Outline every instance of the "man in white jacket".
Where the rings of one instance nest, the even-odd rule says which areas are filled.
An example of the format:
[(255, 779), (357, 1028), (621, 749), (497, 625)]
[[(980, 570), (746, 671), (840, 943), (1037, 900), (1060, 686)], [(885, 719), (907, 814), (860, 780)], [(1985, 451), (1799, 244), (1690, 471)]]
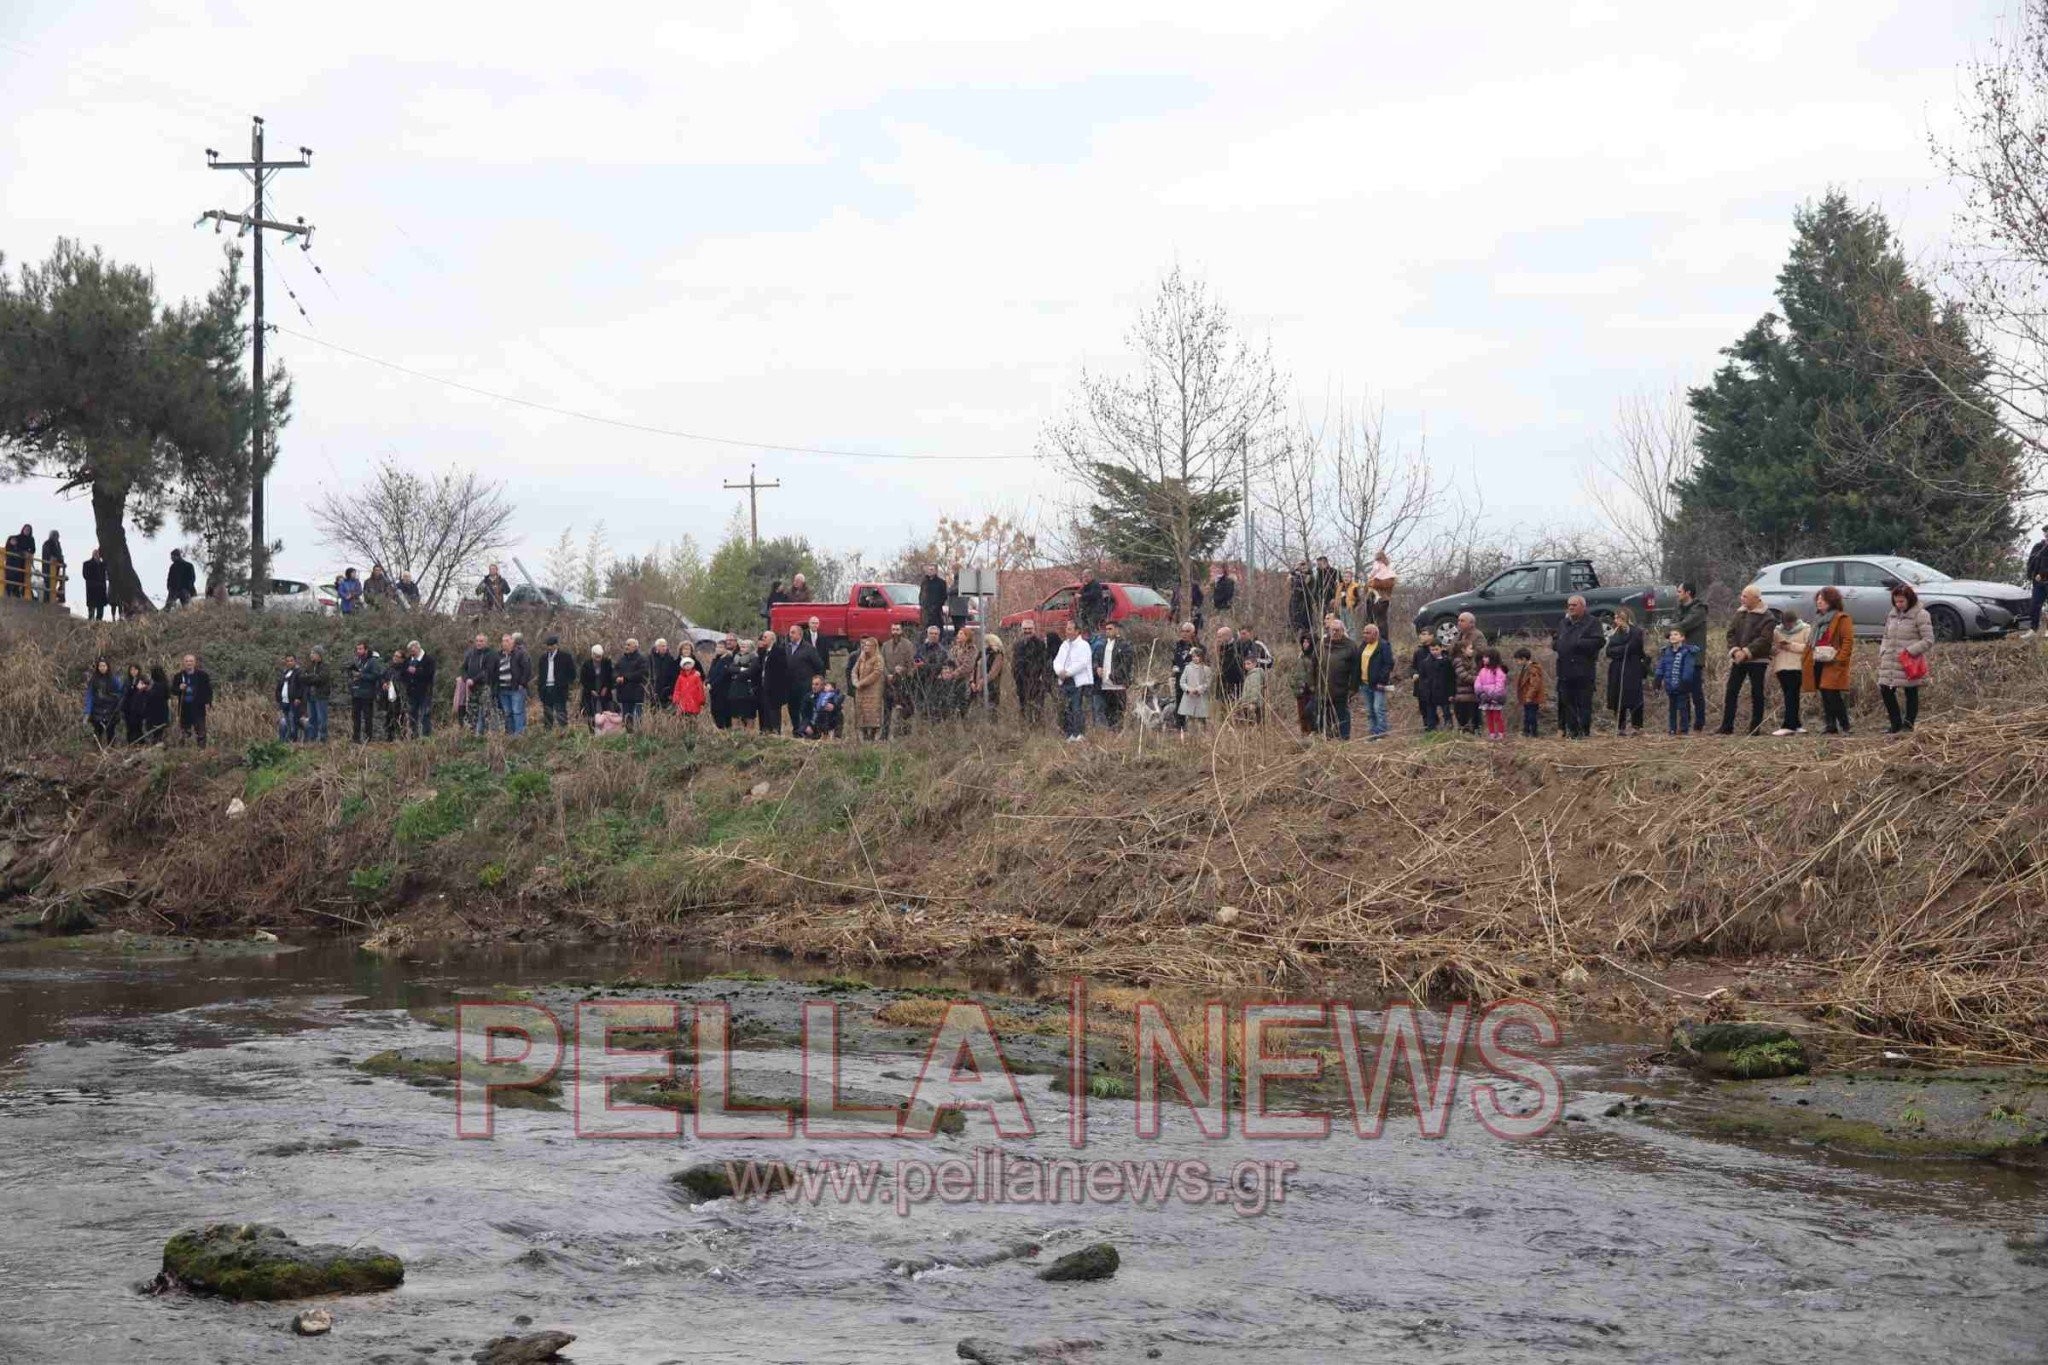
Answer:
[(1086, 711), (1094, 683), (1093, 657), (1089, 641), (1081, 635), (1075, 621), (1070, 617), (1063, 627), (1063, 641), (1054, 661), (1054, 673), (1060, 682), (1064, 705), (1064, 731), (1069, 742), (1082, 742)]

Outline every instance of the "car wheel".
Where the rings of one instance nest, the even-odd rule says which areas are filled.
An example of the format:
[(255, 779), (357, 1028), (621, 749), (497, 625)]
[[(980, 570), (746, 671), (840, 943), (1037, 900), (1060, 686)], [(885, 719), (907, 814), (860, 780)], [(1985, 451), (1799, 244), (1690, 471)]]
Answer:
[(1439, 616), (1432, 622), (1431, 631), (1435, 637), (1447, 650), (1455, 646), (1459, 634), (1458, 621), (1455, 615), (1445, 614)]
[(1956, 642), (1965, 639), (1965, 633), (1962, 619), (1957, 611), (1951, 607), (1943, 605), (1931, 606), (1929, 613), (1936, 640), (1942, 642)]

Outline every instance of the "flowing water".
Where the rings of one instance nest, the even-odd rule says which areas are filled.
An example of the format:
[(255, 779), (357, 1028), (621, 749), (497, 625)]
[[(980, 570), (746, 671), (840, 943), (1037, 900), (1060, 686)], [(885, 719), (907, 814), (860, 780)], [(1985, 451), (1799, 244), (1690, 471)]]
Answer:
[[(595, 951), (427, 949), (397, 960), (334, 945), (265, 957), (157, 961), (10, 948), (0, 959), (0, 1358), (10, 1361), (457, 1361), (523, 1319), (576, 1332), (579, 1362), (935, 1362), (953, 1360), (959, 1339), (1094, 1341), (1093, 1361), (2040, 1361), (2048, 1350), (2048, 1271), (2018, 1264), (2004, 1238), (2048, 1219), (2048, 1199), (2034, 1177), (1977, 1167), (1864, 1164), (1728, 1145), (1603, 1114), (1616, 1092), (1645, 1090), (1641, 1044), (1593, 1041), (1562, 1049), (1571, 1118), (1531, 1142), (1503, 1142), (1467, 1120), (1433, 1141), (1396, 1119), (1376, 1141), (1204, 1142), (1184, 1122), (1140, 1143), (1128, 1102), (1092, 1101), (1088, 1158), (1200, 1157), (1219, 1170), (1245, 1156), (1299, 1161), (1284, 1202), (1243, 1217), (1225, 1202), (1153, 1206), (924, 1203), (903, 1216), (887, 1205), (690, 1202), (672, 1196), (666, 1176), (705, 1157), (815, 1155), (819, 1144), (578, 1140), (568, 1114), (501, 1110), (491, 1140), (458, 1141), (449, 1099), (338, 1066), (388, 1047), (448, 1040), (408, 1011), (470, 989), (626, 976), (675, 981), (711, 964)], [(170, 1233), (208, 1221), (276, 1222), (303, 1241), (374, 1243), (405, 1258), (407, 1282), (393, 1293), (332, 1301), (334, 1333), (300, 1340), (286, 1328), (296, 1307), (141, 1294)], [(1121, 1249), (1121, 1272), (1101, 1283), (1041, 1284), (1032, 1271), (1056, 1254), (1104, 1239)], [(1027, 1089), (1039, 1136), (1002, 1143), (1011, 1152), (1068, 1157), (1065, 1095)], [(898, 1158), (902, 1144), (878, 1139), (838, 1143), (830, 1156)], [(920, 1150), (962, 1156), (995, 1140), (973, 1127)], [(1037, 1261), (974, 1261), (1022, 1238), (1044, 1244)], [(850, 1057), (855, 1079), (880, 1083), (889, 1061)], [(910, 1275), (891, 1263), (932, 1257), (946, 1263)]]

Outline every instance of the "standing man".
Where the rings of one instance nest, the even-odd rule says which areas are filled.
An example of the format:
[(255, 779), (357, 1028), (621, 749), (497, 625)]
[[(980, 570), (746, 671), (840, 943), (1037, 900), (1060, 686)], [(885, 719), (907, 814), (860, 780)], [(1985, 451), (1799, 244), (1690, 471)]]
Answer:
[(97, 546), (82, 567), (82, 573), (85, 583), (88, 618), (93, 621), (103, 621), (108, 605), (108, 569), (101, 550)]
[(2041, 621), (2044, 602), (2048, 602), (2048, 527), (2044, 527), (2042, 538), (2031, 548), (2026, 565), (2026, 572), (2032, 590), (2031, 623), (2026, 636), (2031, 637), (2041, 629)]
[(789, 651), (771, 630), (763, 633), (757, 642), (760, 665), (757, 707), (761, 733), (781, 733), (781, 716), (785, 708), (791, 706)]
[(787, 633), (786, 645), (788, 690), (786, 702), (792, 733), (800, 736), (812, 724), (812, 679), (826, 673), (826, 665), (816, 646), (810, 642), (803, 626), (792, 626)]
[(497, 652), (490, 648), (487, 635), (480, 632), (474, 636), (470, 649), (465, 653), (460, 672), (461, 695), (458, 700), (458, 711), (466, 711), (469, 724), (474, 734), (481, 736), (487, 729), (500, 662)]
[(359, 744), (366, 744), (374, 740), (375, 707), (380, 687), (385, 675), (383, 663), (371, 651), (366, 642), (357, 641), (347, 675), (351, 712), (352, 741)]
[(1315, 567), (1309, 577), (1309, 590), (1310, 604), (1316, 620), (1331, 614), (1334, 605), (1340, 577), (1325, 554), (1316, 558)]
[(628, 730), (635, 729), (645, 709), (647, 688), (651, 672), (648, 658), (640, 652), (638, 638), (628, 638), (625, 643), (625, 650), (615, 662), (615, 693), (621, 714)]
[(419, 641), (413, 640), (407, 644), (401, 669), (408, 716), (412, 732), (421, 739), (432, 735), (433, 692), (436, 673), (436, 661), (428, 655)]
[(936, 563), (928, 564), (919, 585), (919, 601), (922, 628), (928, 630), (942, 627), (949, 588), (947, 580), (940, 574)]
[(881, 734), (884, 739), (891, 737), (900, 715), (908, 715), (911, 702), (911, 680), (916, 661), (916, 648), (906, 635), (902, 621), (892, 621), (888, 638), (882, 642), (880, 650), (883, 668), (883, 698), (884, 708)]
[(500, 571), (498, 563), (491, 563), (479, 586), (476, 594), (482, 605), (482, 610), (487, 613), (504, 609), (510, 593), (510, 585)]
[(316, 646), (310, 650), (307, 663), (299, 675), (300, 689), (305, 705), (305, 723), (304, 738), (308, 742), (325, 744), (328, 738), (331, 674), (324, 658), (324, 650)]
[(278, 734), (281, 742), (293, 743), (308, 737), (303, 716), (303, 688), (297, 657), (292, 654), (286, 654), (274, 679), (273, 698), (278, 710)]
[(1092, 636), (1109, 619), (1114, 609), (1114, 596), (1098, 572), (1093, 572), (1078, 594), (1075, 607), (1071, 615), (1077, 616), (1083, 636)]
[(193, 601), (197, 594), (196, 568), (183, 557), (182, 550), (174, 548), (170, 552), (171, 563), (166, 578), (167, 606), (182, 606)]
[[(1686, 644), (1699, 647), (1699, 660), (1705, 660), (1708, 617), (1707, 605), (1697, 598), (1695, 585), (1688, 581), (1677, 585), (1676, 595), (1680, 610), (1671, 627), (1684, 633)], [(1707, 705), (1705, 698), (1704, 666), (1693, 669), (1691, 679), (1671, 698), (1670, 705), (1681, 708), (1681, 714), (1687, 717), (1691, 733), (1703, 736), (1706, 732)], [(1681, 734), (1686, 726), (1681, 724)]]
[(728, 635), (718, 641), (706, 673), (705, 682), (709, 706), (715, 728), (721, 730), (730, 729), (733, 713), (728, 693), (731, 670), (739, 647), (736, 637)]
[(808, 602), (812, 600), (806, 577), (803, 573), (798, 572), (793, 575), (786, 599), (791, 602)]
[(1029, 728), (1043, 723), (1045, 699), (1052, 683), (1051, 667), (1052, 651), (1046, 638), (1040, 634), (1035, 618), (1027, 617), (1020, 624), (1019, 633), (1011, 650), (1011, 666), (1021, 721)]
[(1063, 696), (1064, 733), (1069, 742), (1084, 741), (1085, 716), (1094, 681), (1092, 650), (1088, 641), (1082, 636), (1077, 622), (1071, 616), (1063, 627), (1063, 640), (1054, 662), (1054, 673), (1059, 680)]
[(66, 562), (58, 530), (53, 528), (42, 545), (43, 601), (55, 605), (63, 605), (64, 599)]
[(1733, 735), (1741, 690), (1746, 683), (1751, 691), (1751, 723), (1747, 733), (1755, 735), (1763, 732), (1765, 681), (1775, 644), (1774, 633), (1776, 622), (1765, 606), (1760, 592), (1752, 585), (1742, 590), (1739, 608), (1732, 618), (1726, 634), (1730, 669), (1725, 686), (1723, 720), (1718, 733), (1724, 736)]
[(1098, 692), (1104, 724), (1112, 731), (1118, 730), (1126, 711), (1128, 688), (1134, 671), (1134, 655), (1123, 635), (1119, 622), (1105, 622), (1100, 668), (1097, 672)]
[(1322, 669), (1321, 685), (1323, 694), (1318, 729), (1327, 738), (1349, 739), (1351, 732), (1350, 700), (1362, 681), (1362, 657), (1358, 646), (1351, 641), (1341, 619), (1333, 613), (1325, 617), (1325, 641), (1319, 662)]
[(1561, 622), (1552, 641), (1557, 658), (1559, 726), (1567, 738), (1583, 738), (1591, 734), (1593, 698), (1597, 661), (1605, 646), (1604, 633), (1598, 619), (1588, 614), (1584, 596), (1574, 595), (1568, 599), (1565, 619)]
[(916, 652), (913, 668), (913, 708), (917, 713), (937, 719), (942, 715), (940, 676), (948, 662), (948, 651), (942, 640), (939, 626), (928, 626)]
[(652, 691), (652, 705), (657, 712), (667, 712), (673, 709), (673, 692), (681, 670), (679, 657), (672, 653), (667, 639), (656, 639), (649, 660), (649, 684)]
[(519, 735), (525, 732), (527, 689), (531, 679), (531, 663), (524, 646), (522, 634), (512, 633), (503, 636), (497, 658), (496, 681), (496, 701), (507, 735)]
[(1237, 585), (1230, 572), (1227, 564), (1219, 564), (1211, 589), (1210, 602), (1213, 608), (1219, 615), (1230, 611), (1234, 603)]
[(1213, 656), (1218, 686), (1218, 696), (1226, 705), (1237, 702), (1241, 694), (1245, 673), (1244, 659), (1239, 649), (1235, 633), (1230, 626), (1220, 626), (1216, 629)]
[(197, 747), (204, 748), (207, 742), (206, 713), (213, 696), (210, 678), (192, 653), (183, 656), (181, 670), (173, 681), (173, 693), (179, 701), (179, 724), (181, 739), (196, 743)]
[(1361, 665), (1362, 693), (1366, 706), (1370, 740), (1378, 740), (1389, 734), (1388, 701), (1394, 674), (1393, 647), (1382, 639), (1379, 626), (1369, 621), (1362, 628)]
[(571, 686), (578, 676), (578, 662), (570, 652), (560, 647), (559, 635), (550, 633), (546, 638), (546, 648), (536, 669), (544, 726), (549, 729), (567, 726), (567, 709)]

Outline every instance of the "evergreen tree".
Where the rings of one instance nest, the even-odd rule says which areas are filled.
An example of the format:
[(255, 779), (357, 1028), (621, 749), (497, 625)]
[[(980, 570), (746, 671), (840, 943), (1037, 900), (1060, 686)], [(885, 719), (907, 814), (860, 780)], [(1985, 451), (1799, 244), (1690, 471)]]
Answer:
[[(1136, 580), (1182, 602), (1183, 574), (1193, 577), (1211, 559), (1235, 526), (1241, 505), (1237, 491), (1226, 488), (1192, 492), (1177, 481), (1149, 479), (1140, 471), (1099, 462), (1093, 466), (1093, 490), (1097, 500), (1090, 505), (1090, 517), (1104, 557), (1128, 568)], [(1163, 529), (1163, 524), (1178, 518), (1178, 534)], [(1181, 561), (1174, 551), (1184, 545), (1188, 556)]]
[(2007, 566), (2018, 538), (2021, 451), (1989, 415), (1984, 358), (1962, 319), (1915, 280), (1881, 211), (1855, 208), (1838, 192), (1795, 214), (1795, 243), (1777, 282), (1782, 314), (1767, 313), (1723, 354), (1728, 362), (1689, 397), (1699, 425), (1699, 463), (1676, 487), (1680, 502), (1671, 537), (1683, 572), (1699, 577), (1744, 577), (1762, 562), (1811, 553), (1894, 553), (1922, 559), (1956, 574), (1994, 573)]

